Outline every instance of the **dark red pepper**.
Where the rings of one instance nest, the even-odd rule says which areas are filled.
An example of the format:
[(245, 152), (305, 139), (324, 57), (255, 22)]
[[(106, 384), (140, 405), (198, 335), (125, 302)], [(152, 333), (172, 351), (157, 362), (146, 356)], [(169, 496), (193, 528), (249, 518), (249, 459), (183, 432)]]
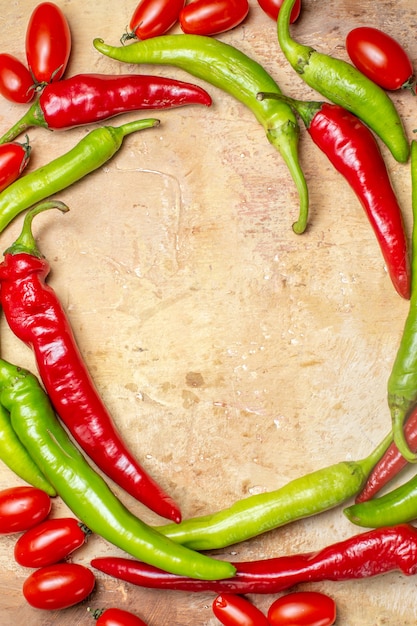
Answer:
[(234, 563), (236, 574), (232, 578), (214, 581), (204, 581), (171, 574), (152, 566), (134, 560), (121, 557), (97, 557), (90, 562), (93, 567), (111, 576), (136, 585), (149, 588), (177, 590), (191, 592), (206, 592), (244, 594), (271, 594), (280, 592), (301, 583), (328, 581), (341, 581), (367, 578), (398, 570), (408, 577), (417, 573), (417, 530), (407, 523), (395, 526), (379, 528), (359, 534), (342, 541), (332, 544), (317, 552), (303, 553), (257, 561)]
[(21, 235), (5, 253), (4, 259), (0, 266), (0, 301), (7, 321), (14, 334), (33, 349), (38, 369), (46, 390), (57, 413), (79, 444), (100, 469), (129, 493), (161, 516), (179, 522), (182, 516), (177, 505), (145, 471), (127, 448), (116, 428), (111, 417), (96, 388), (78, 347), (68, 318), (55, 292), (46, 282), (51, 266), (38, 250), (31, 229), (32, 217), (38, 213), (34, 210), (31, 219), (25, 220)]
[(38, 99), (18, 122), (11, 127), (0, 139), (0, 144), (11, 140), (27, 129), (34, 126), (44, 127), (50, 130), (62, 130), (108, 119), (114, 116), (130, 111), (150, 109), (163, 109), (195, 104), (210, 106), (212, 102), (210, 95), (201, 87), (185, 82), (160, 76), (138, 75), (79, 74), (67, 79), (52, 83), (46, 86)]
[[(407, 238), (405, 231), (402, 213), (381, 152), (373, 133), (357, 117), (339, 105), (322, 102), (306, 102), (285, 98), (302, 119), (314, 143), (324, 152), (338, 172), (344, 176), (360, 201), (376, 236), (392, 282), (399, 295), (406, 299), (410, 299), (411, 287), (411, 270)], [(266, 97), (280, 98), (275, 94), (258, 94), (259, 99)]]
[[(403, 469), (408, 465), (408, 461), (402, 456), (395, 443), (393, 442), (371, 472), (368, 477), (365, 485), (355, 500), (358, 503), (366, 501), (372, 498), (386, 485)], [(404, 434), (409, 447), (412, 452), (417, 452), (417, 406), (411, 413), (404, 427)]]

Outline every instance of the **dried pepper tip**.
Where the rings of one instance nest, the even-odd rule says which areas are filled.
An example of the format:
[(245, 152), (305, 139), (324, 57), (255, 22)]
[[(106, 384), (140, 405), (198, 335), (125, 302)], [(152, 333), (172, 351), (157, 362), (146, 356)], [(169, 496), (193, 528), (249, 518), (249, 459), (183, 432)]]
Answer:
[(38, 248), (32, 232), (32, 222), (34, 217), (45, 210), (53, 209), (57, 209), (64, 213), (69, 211), (69, 207), (63, 202), (56, 200), (49, 200), (36, 205), (26, 213), (20, 235), (10, 247), (6, 250), (4, 254), (13, 254), (26, 253), (40, 258), (44, 257)]

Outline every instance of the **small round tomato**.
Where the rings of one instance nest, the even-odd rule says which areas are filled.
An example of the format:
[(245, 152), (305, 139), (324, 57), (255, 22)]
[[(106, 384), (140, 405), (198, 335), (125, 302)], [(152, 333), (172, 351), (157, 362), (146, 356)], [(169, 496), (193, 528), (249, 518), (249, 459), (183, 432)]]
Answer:
[[(277, 21), (279, 12), (284, 0), (258, 0), (258, 3), (265, 13), (275, 21)], [(290, 23), (294, 23), (298, 18), (301, 12), (301, 0), (296, 0), (291, 13), (290, 19)]]
[(86, 599), (93, 591), (95, 584), (95, 578), (93, 572), (89, 569), (79, 564), (69, 563), (60, 563), (52, 565), (46, 566), (36, 570), (24, 581), (23, 588), (23, 594), (26, 600), (32, 607), (47, 610), (58, 610), (70, 607), (75, 605)]
[(236, 27), (247, 17), (249, 10), (249, 5), (248, 0), (194, 0), (185, 6), (180, 13), (179, 19), (181, 28), (184, 33), (210, 36), (224, 32)]
[(53, 564), (59, 562), (84, 544), (91, 531), (74, 518), (54, 518), (46, 520), (25, 532), (16, 542), (14, 550), (14, 555), (16, 562), (25, 567), (40, 567)]
[(0, 192), (17, 179), (26, 167), (29, 161), (30, 157), (31, 148), (28, 141), (23, 144), (16, 141), (0, 144)]
[(290, 593), (279, 598), (273, 602), (268, 611), (268, 621), (271, 626), (330, 626), (334, 624), (336, 619), (336, 606), (334, 600), (325, 594), (318, 592), (309, 591), (307, 592), (298, 592)]
[(0, 533), (5, 534), (25, 531), (44, 520), (48, 515), (51, 509), (51, 500), (49, 495), (45, 492), (39, 489), (29, 486), (19, 486), (0, 491)]
[(109, 609), (94, 611), (92, 616), (97, 619), (96, 626), (146, 626), (146, 624), (138, 617), (132, 613), (118, 608), (111, 608)]
[(35, 93), (34, 86), (34, 82), (31, 74), (27, 67), (18, 59), (10, 54), (0, 53), (0, 93), (8, 100), (16, 103), (25, 104), (30, 102), (34, 97)]
[(26, 33), (26, 55), (29, 68), (35, 80), (39, 83), (48, 83), (57, 81), (63, 76), (69, 60), (71, 49), (71, 35), (69, 25), (64, 14), (58, 6), (51, 2), (43, 2), (36, 6), (29, 20)]
[(391, 90), (396, 90), (400, 88), (415, 88), (415, 81), (412, 63), (406, 51), (396, 40), (381, 30), (370, 27), (358, 27), (349, 32), (346, 38), (346, 46), (347, 52), (353, 64), (364, 74), (384, 89)]
[(266, 616), (254, 605), (242, 596), (225, 593), (216, 597), (212, 605), (213, 613), (224, 626), (269, 626)]
[(137, 6), (133, 14), (129, 24), (130, 33), (122, 37), (122, 40), (135, 37), (142, 40), (162, 35), (172, 28), (178, 20), (180, 12), (184, 5), (185, 0), (141, 0)]

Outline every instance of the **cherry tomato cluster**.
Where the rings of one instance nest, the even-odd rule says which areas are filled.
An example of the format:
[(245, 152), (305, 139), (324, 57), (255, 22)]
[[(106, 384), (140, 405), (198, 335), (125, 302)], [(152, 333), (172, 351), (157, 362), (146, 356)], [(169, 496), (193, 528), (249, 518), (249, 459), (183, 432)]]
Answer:
[[(165, 34), (178, 22), (184, 33), (210, 36), (222, 33), (234, 28), (243, 22), (249, 13), (249, 5), (248, 0), (192, 0), (188, 3), (184, 0), (141, 0), (135, 9), (129, 24), (129, 33), (122, 37), (122, 41), (131, 38), (146, 39)], [(259, 6), (276, 22), (283, 0), (258, 0)], [(301, 10), (301, 0), (297, 0), (291, 15), (292, 24), (298, 17)]]
[[(19, 565), (35, 569), (23, 583), (23, 596), (32, 607), (45, 610), (59, 610), (73, 606), (86, 599), (92, 592), (95, 586), (95, 576), (90, 569), (82, 565), (65, 561), (66, 558), (85, 543), (91, 531), (74, 518), (48, 518), (51, 511), (51, 498), (42, 490), (29, 486), (19, 486), (0, 491), (0, 534), (22, 533), (15, 543), (14, 550), (14, 558)], [(98, 626), (147, 626), (143, 621), (131, 613), (117, 608), (94, 611)]]
[(51, 2), (43, 2), (36, 6), (32, 13), (27, 26), (25, 48), (27, 65), (11, 54), (5, 53), (0, 53), (0, 93), (7, 99), (13, 102), (24, 104), (29, 103), (34, 97), (37, 89), (44, 85), (58, 80), (63, 76), (69, 60), (71, 49), (71, 35), (69, 25), (65, 16), (59, 7)]
[(273, 602), (269, 608), (266, 616), (253, 604), (242, 596), (231, 594), (222, 594), (216, 597), (212, 606), (214, 614), (224, 626), (332, 626), (336, 619), (336, 606), (334, 600), (321, 592), (295, 592), (284, 595)]

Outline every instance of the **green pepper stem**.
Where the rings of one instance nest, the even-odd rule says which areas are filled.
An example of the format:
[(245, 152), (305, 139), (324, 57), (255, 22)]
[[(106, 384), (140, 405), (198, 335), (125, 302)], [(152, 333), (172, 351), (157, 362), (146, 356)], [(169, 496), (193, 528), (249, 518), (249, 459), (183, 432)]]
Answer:
[(323, 101), (304, 101), (295, 99), (284, 95), (271, 92), (259, 92), (256, 99), (261, 100), (270, 99), (282, 101), (287, 103), (299, 116), (301, 118), (307, 129), (310, 127), (311, 122), (314, 117), (320, 110), (323, 105)]
[(24, 132), (28, 129), (35, 126), (48, 128), (48, 126), (44, 119), (39, 101), (36, 101), (20, 119), (0, 138), (0, 144), (8, 143)]
[(23, 224), (21, 233), (15, 241), (4, 253), (11, 254), (26, 253), (40, 258), (44, 257), (39, 250), (32, 232), (32, 223), (35, 216), (44, 211), (51, 209), (57, 209), (64, 213), (69, 211), (69, 207), (61, 201), (55, 200), (51, 200), (49, 201), (41, 202), (26, 213)]
[(279, 44), (285, 56), (297, 73), (302, 75), (304, 66), (308, 64), (310, 55), (314, 50), (312, 47), (301, 44), (292, 39), (290, 33), (290, 21), (291, 13), (295, 3), (295, 0), (284, 0), (279, 11), (277, 23), (277, 31)]
[[(123, 137), (133, 133), (147, 128), (156, 127), (160, 125), (160, 120), (153, 118), (149, 118), (145, 119), (135, 120), (124, 124), (114, 129), (120, 132)], [(114, 128), (113, 126), (108, 128)]]

